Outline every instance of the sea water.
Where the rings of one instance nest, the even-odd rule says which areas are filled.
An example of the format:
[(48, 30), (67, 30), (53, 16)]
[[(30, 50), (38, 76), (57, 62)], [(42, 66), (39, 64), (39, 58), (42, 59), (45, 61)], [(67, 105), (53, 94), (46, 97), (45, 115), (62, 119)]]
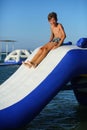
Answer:
[[(59, 92), (53, 99), (40, 113), (37, 117), (24, 128), (20, 130), (87, 130), (87, 107), (81, 106), (78, 103), (74, 95), (73, 90), (63, 90)], [(19, 67), (18, 65), (14, 65), (12, 66), (0, 66), (0, 84), (1, 84), (13, 74)]]

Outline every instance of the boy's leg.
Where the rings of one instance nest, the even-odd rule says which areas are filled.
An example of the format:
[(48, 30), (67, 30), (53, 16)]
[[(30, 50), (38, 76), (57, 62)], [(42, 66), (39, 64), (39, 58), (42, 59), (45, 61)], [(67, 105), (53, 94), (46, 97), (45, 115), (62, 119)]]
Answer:
[(41, 54), (36, 61), (35, 61), (33, 66), (36, 67), (39, 63), (40, 65), (40, 63), (46, 56), (49, 52), (51, 49), (52, 51), (52, 49), (57, 43), (50, 42), (45, 45)]
[(25, 63), (24, 64), (29, 67), (34, 66), (35, 67), (45, 58), (49, 51), (53, 48), (54, 44), (55, 43), (50, 42), (44, 45), (44, 46), (40, 48), (36, 55), (35, 55), (31, 61), (28, 61)]
[(33, 63), (35, 63), (39, 57), (42, 53), (43, 51), (43, 47), (41, 47), (36, 54), (32, 59), (30, 62)]
[(33, 66), (34, 68), (39, 64), (40, 64), (41, 61), (45, 58), (48, 53), (49, 52), (47, 48), (44, 48), (43, 51), (36, 61), (35, 61)]
[(42, 53), (42, 49), (40, 48), (38, 52), (36, 54), (31, 61), (27, 60), (29, 61), (23, 62), (24, 65), (30, 68), (33, 67), (31, 66), (35, 64), (34, 63), (38, 58), (41, 54)]
[(50, 42), (46, 44), (43, 48), (43, 50), (41, 54), (38, 58), (34, 63), (34, 67), (36, 67), (39, 63), (40, 65), (40, 63), (46, 56), (53, 47), (54, 45), (55, 44)]
[(50, 43), (48, 43), (46, 44), (39, 49), (39, 50), (30, 62), (32, 63), (36, 63), (38, 59), (42, 54), (44, 50), (44, 48), (48, 48), (48, 44)]

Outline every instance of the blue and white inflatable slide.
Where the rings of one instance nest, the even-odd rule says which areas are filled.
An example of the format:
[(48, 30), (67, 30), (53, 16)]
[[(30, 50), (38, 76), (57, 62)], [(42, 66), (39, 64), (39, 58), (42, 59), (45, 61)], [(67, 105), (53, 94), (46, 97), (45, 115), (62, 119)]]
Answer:
[[(34, 69), (34, 68), (29, 69), (23, 65), (21, 65), (19, 69), (7, 80), (0, 86), (0, 130), (5, 130), (9, 129), (20, 128), (24, 126), (36, 117), (40, 112), (53, 98), (61, 89), (67, 82), (71, 80), (74, 76), (82, 74), (87, 74), (87, 49), (78, 47), (75, 45), (64, 45), (52, 51), (50, 51), (50, 52), (46, 57), (39, 65), (38, 67)], [(39, 48), (38, 48), (30, 55), (29, 59), (30, 59), (35, 55)]]

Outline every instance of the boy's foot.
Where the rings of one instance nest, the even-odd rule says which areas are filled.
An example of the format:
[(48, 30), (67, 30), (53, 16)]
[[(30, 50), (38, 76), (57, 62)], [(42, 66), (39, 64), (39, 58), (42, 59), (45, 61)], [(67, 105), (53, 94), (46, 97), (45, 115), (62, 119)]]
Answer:
[(31, 68), (32, 67), (32, 63), (29, 61), (25, 62), (22, 62), (25, 66)]

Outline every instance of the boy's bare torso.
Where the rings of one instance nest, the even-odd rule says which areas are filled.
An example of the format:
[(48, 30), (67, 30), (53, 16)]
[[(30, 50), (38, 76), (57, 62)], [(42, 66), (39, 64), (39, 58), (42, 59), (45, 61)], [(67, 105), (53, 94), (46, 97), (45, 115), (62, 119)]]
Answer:
[(63, 29), (62, 25), (58, 23), (56, 26), (51, 26), (51, 30), (54, 37), (55, 38), (61, 38), (62, 36), (62, 29)]
[(52, 49), (54, 49), (58, 47), (62, 44), (61, 39), (62, 41), (64, 34), (64, 30), (62, 24), (58, 23), (54, 24), (56, 25), (51, 25), (51, 34), (52, 32), (51, 37), (51, 41), (56, 38), (59, 38), (61, 40), (59, 42), (49, 42), (45, 44), (42, 48), (46, 47), (48, 51)]

